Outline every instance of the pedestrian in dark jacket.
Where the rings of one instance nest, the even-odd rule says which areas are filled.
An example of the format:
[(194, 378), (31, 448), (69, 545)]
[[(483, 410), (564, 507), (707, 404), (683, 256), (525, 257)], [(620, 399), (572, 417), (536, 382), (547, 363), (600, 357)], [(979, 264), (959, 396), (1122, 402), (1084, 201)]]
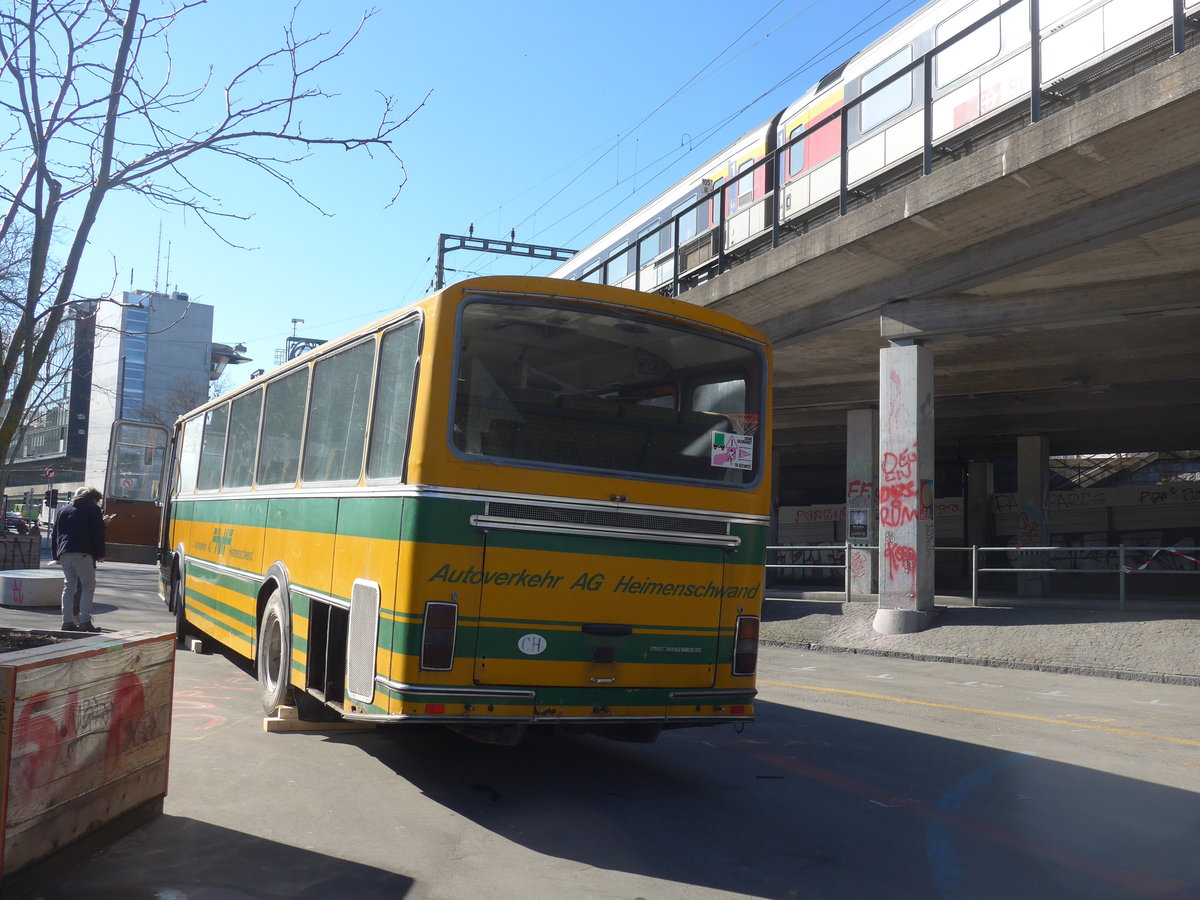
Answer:
[(64, 588), (62, 598), (62, 629), (95, 632), (101, 630), (93, 623), (91, 613), (96, 581), (96, 565), (105, 559), (105, 519), (99, 506), (103, 494), (95, 488), (80, 488), (75, 492), (72, 505), (60, 511), (54, 523), (52, 534), (52, 552), (55, 560), (61, 564), (64, 576)]

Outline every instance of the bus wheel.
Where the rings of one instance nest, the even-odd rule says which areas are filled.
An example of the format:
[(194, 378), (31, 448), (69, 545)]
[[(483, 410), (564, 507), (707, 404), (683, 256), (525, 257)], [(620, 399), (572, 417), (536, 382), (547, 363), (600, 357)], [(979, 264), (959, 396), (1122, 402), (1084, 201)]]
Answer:
[(172, 579), (172, 603), (175, 619), (175, 631), (177, 640), (181, 643), (190, 635), (191, 631), (186, 620), (185, 599), (185, 592), (182, 577), (177, 576)]
[(269, 715), (274, 714), (278, 707), (290, 705), (291, 692), (290, 679), (291, 645), (291, 633), (290, 622), (279, 591), (275, 590), (268, 600), (259, 631), (256, 661), (261, 701), (265, 712)]

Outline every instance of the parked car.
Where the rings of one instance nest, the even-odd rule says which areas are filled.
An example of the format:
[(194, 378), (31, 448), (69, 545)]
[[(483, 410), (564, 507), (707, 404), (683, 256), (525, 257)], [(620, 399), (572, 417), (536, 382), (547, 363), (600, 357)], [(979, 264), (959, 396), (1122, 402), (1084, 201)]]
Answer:
[(5, 513), (5, 530), (11, 533), (26, 534), (29, 530), (29, 522), (15, 513)]

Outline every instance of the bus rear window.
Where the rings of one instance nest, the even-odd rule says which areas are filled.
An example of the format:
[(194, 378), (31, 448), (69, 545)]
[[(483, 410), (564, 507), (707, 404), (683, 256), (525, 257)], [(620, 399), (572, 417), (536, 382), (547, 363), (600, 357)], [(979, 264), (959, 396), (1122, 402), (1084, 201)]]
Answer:
[(461, 308), (452, 445), (460, 454), (555, 467), (604, 470), (664, 480), (695, 480), (733, 485), (755, 484), (762, 470), (761, 445), (755, 435), (762, 410), (764, 358), (758, 348), (694, 328), (645, 317), (550, 303), (517, 304), (480, 298)]

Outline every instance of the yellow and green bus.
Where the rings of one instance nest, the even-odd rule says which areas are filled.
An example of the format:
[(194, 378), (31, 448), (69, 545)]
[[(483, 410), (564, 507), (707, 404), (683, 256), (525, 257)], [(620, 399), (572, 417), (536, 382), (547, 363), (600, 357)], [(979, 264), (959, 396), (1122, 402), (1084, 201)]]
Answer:
[(331, 341), (182, 417), (175, 428), (160, 560), (161, 590), (180, 634), (210, 637), (255, 662), (265, 711), (293, 705), (302, 717), (445, 724), (486, 740), (512, 742), (531, 727), (590, 731), (625, 740), (653, 741), (663, 728), (752, 720), (770, 496), (770, 348), (763, 334), (728, 316), (672, 299), (589, 283), (525, 277), (486, 277), (460, 282), (339, 340)]

